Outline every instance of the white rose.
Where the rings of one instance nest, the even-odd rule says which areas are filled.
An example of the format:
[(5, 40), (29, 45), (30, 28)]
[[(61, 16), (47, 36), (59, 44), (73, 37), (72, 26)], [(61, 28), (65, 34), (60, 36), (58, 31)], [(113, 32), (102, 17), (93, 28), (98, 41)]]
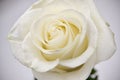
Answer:
[(13, 28), (12, 28), (8, 37), (12, 47), (13, 52), (16, 58), (23, 64), (29, 67), (30, 68), (32, 68), (34, 76), (39, 80), (84, 80), (88, 77), (90, 73), (92, 68), (98, 63), (111, 57), (115, 51), (116, 46), (115, 48), (114, 36), (112, 32), (108, 26), (107, 26), (105, 21), (102, 19), (97, 10), (94, 4), (94, 0), (39, 0), (31, 6), (17, 22)]

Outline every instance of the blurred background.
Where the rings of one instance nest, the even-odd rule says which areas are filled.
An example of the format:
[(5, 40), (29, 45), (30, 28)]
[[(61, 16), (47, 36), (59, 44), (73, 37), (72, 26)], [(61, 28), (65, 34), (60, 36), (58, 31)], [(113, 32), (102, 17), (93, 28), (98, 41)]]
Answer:
[[(0, 80), (33, 80), (33, 77), (30, 69), (27, 68), (21, 64), (13, 57), (12, 52), (10, 48), (10, 46), (7, 39), (7, 36), (10, 29), (16, 21), (26, 10), (33, 2), (38, 1), (36, 0), (0, 0)], [(106, 19), (105, 20), (109, 22), (111, 26), (112, 31), (116, 34), (115, 35), (117, 46), (118, 49), (117, 50), (113, 57), (110, 59), (97, 65), (96, 68), (98, 71), (99, 76), (99, 80), (120, 80), (120, 48), (119, 50), (120, 46), (120, 0), (95, 0), (96, 2), (97, 7), (102, 16)]]

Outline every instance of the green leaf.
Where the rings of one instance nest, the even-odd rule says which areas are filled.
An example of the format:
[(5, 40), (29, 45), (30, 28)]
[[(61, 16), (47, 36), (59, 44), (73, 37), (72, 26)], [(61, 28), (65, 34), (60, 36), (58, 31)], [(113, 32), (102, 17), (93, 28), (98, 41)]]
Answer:
[(98, 80), (98, 77), (96, 69), (92, 69), (91, 73), (87, 79), (88, 80)]
[(37, 80), (35, 77), (34, 80)]

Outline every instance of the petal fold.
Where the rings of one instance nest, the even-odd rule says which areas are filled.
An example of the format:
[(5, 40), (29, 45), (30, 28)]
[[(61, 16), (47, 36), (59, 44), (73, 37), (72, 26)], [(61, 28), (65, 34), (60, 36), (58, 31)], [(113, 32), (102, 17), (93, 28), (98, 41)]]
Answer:
[(57, 59), (53, 61), (48, 61), (44, 58), (39, 50), (39, 49), (36, 48), (32, 43), (31, 38), (30, 40), (30, 35), (29, 32), (22, 43), (14, 42), (15, 41), (11, 41), (11, 45), (13, 49), (12, 49), (15, 56), (19, 61), (28, 67), (29, 67), (36, 71), (41, 72), (45, 72), (50, 70), (57, 66), (59, 62), (59, 60)]
[(80, 70), (72, 71), (74, 72), (64, 73), (59, 73), (53, 72), (47, 71), (49, 72), (43, 73), (37, 72), (33, 70), (33, 73), (35, 77), (39, 80), (42, 80), (40, 79), (45, 80), (86, 80), (86, 79), (89, 75), (92, 69), (95, 64), (96, 58), (96, 54), (95, 54), (93, 55), (89, 58), (89, 59)]

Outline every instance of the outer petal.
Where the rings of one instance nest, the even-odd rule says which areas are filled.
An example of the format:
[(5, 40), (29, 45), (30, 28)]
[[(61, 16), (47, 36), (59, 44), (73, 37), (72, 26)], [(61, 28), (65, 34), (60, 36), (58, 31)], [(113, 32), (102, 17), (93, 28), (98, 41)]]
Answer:
[(30, 35), (28, 34), (25, 38), (23, 42), (21, 43), (11, 41), (11, 44), (13, 49), (12, 49), (16, 58), (19, 60), (20, 60), (20, 62), (29, 67), (32, 68), (37, 71), (41, 72), (45, 72), (49, 70), (54, 68), (54, 67), (58, 65), (59, 61), (60, 60), (49, 61), (45, 60), (43, 56), (42, 56), (40, 51), (37, 49), (35, 47), (32, 43), (31, 38), (30, 40)]
[[(42, 9), (46, 10), (44, 14), (56, 14), (54, 13), (59, 12), (65, 9), (66, 9), (70, 8), (69, 9), (72, 7), (63, 0), (59, 1), (61, 0), (38, 0), (37, 2), (33, 4), (30, 8), (30, 10), (38, 9)], [(57, 7), (56, 8), (56, 6), (57, 6)], [(68, 6), (69, 6), (70, 7), (68, 7)]]
[[(38, 20), (41, 16), (43, 16), (47, 14), (55, 14), (55, 12), (59, 12), (65, 9), (68, 9), (70, 6), (69, 7), (65, 5), (68, 5), (58, 0), (53, 1), (55, 0), (42, 0), (40, 1), (39, 1), (33, 4), (20, 18), (16, 23), (12, 29), (11, 29), (9, 34), (8, 36), (9, 40), (18, 41), (22, 41), (29, 31), (31, 27), (31, 26), (34, 22), (34, 21)], [(56, 3), (58, 7), (59, 4), (60, 11), (57, 7), (57, 10), (54, 6), (56, 6)], [(45, 6), (45, 5), (47, 5), (50, 4), (49, 6)], [(43, 6), (44, 6), (46, 7), (44, 9)], [(63, 5), (63, 7), (60, 6)], [(39, 6), (40, 5), (42, 6)]]
[[(33, 10), (29, 10), (22, 16), (21, 17), (14, 26), (11, 30), (8, 36), (8, 38), (11, 44), (14, 55), (19, 61), (25, 65), (34, 69), (38, 71), (43, 72), (47, 71), (53, 68), (57, 65), (59, 61), (57, 60), (49, 62), (46, 61), (42, 56), (40, 52), (41, 51), (39, 51), (33, 47), (31, 40), (28, 38), (28, 34), (31, 27), (32, 23), (34, 23), (34, 20), (38, 20), (36, 19), (40, 18), (41, 9), (37, 9)], [(26, 45), (22, 45), (22, 43), (24, 44)]]
[[(21, 18), (19, 19), (11, 30), (8, 36), (8, 38), (11, 44), (14, 55), (20, 62), (27, 66), (32, 68), (37, 71), (44, 72), (49, 70), (53, 68), (57, 65), (59, 61), (58, 60), (47, 62), (42, 56), (40, 52), (41, 51), (39, 51), (33, 47), (34, 46), (30, 43), (32, 43), (30, 39), (28, 37), (29, 34), (28, 34), (32, 24), (33, 24), (35, 20), (36, 20), (42, 16), (41, 11), (43, 10), (39, 9), (36, 9), (32, 10), (28, 9), (23, 15), (24, 16), (19, 17)], [(24, 45), (21, 44), (23, 43)]]
[(97, 46), (98, 44), (97, 51), (97, 57), (98, 61), (97, 59), (98, 62), (103, 61), (110, 58), (112, 56), (116, 49), (116, 47), (114, 39), (114, 35), (110, 29), (99, 14), (97, 10), (93, 1), (94, 0), (91, 0), (89, 3), (90, 8), (91, 10), (91, 14), (92, 18), (95, 23), (96, 27), (97, 25), (99, 36), (98, 42)]
[(20, 40), (20, 42), (24, 40), (25, 36), (26, 36), (30, 29), (32, 24), (33, 24), (34, 20), (36, 20), (40, 17), (41, 9), (36, 9), (38, 10), (33, 10), (29, 11), (28, 9), (28, 12), (27, 10), (25, 14), (20, 17), (20, 18), (12, 28), (10, 31), (9, 35), (8, 36), (9, 41), (10, 40), (19, 42)]
[(96, 59), (96, 54), (94, 54), (84, 65), (80, 70), (75, 71), (67, 73), (60, 73), (52, 72), (40, 73), (33, 70), (33, 73), (35, 77), (39, 80), (86, 80), (86, 79), (89, 75), (95, 63)]
[(29, 8), (31, 9), (44, 8), (45, 7), (55, 1), (56, 0), (38, 0), (37, 2), (32, 5), (33, 6)]

